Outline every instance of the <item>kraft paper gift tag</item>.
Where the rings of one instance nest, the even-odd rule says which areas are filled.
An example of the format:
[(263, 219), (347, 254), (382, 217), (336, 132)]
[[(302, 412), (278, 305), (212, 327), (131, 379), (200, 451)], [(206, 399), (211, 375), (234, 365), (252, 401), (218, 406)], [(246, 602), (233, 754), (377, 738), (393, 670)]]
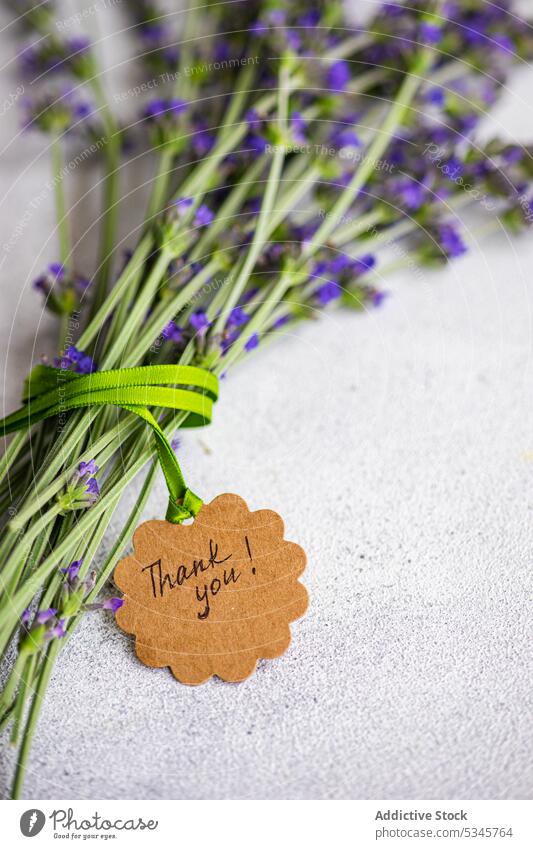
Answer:
[(135, 635), (136, 654), (142, 662), (151, 667), (169, 667), (180, 683), (201, 684), (214, 675), (231, 682), (243, 681), (253, 673), (258, 659), (278, 657), (286, 651), (292, 638), (289, 623), (304, 615), (308, 603), (307, 590), (297, 579), (305, 569), (306, 555), (299, 546), (284, 539), (284, 527), (280, 515), (270, 510), (250, 511), (242, 498), (232, 494), (225, 494), (204, 505), (192, 523), (177, 525), (164, 521), (147, 521), (134, 534), (134, 551), (117, 565), (114, 576), (116, 584), (124, 594), (124, 604), (115, 615), (121, 630)]

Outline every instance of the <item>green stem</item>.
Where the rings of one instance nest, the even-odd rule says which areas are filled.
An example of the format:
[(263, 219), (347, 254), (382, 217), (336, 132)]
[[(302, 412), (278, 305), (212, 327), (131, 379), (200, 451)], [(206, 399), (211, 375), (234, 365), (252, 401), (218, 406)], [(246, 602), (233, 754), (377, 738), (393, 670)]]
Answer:
[(167, 189), (170, 176), (173, 172), (172, 164), (175, 157), (175, 148), (173, 144), (169, 143), (163, 146), (163, 149), (160, 154), (158, 169), (154, 180), (149, 203), (146, 216), (146, 222), (148, 227), (152, 226), (154, 220), (163, 210), (167, 194)]
[(21, 684), (15, 702), (13, 716), (13, 724), (10, 739), (11, 744), (17, 744), (20, 726), (22, 722), (25, 704), (29, 686), (33, 678), (37, 657), (37, 653), (33, 653), (27, 660), (21, 678)]
[(37, 684), (25, 727), (15, 773), (11, 794), (12, 799), (20, 799), (22, 791), (26, 766), (40, 710), (49, 681), (55, 660), (60, 648), (59, 641), (54, 640), (49, 647)]
[(341, 223), (347, 211), (366, 183), (375, 166), (375, 162), (381, 158), (391, 141), (409, 109), (411, 103), (429, 68), (434, 57), (434, 48), (425, 48), (415, 62), (412, 70), (407, 75), (394, 101), (389, 110), (382, 126), (375, 136), (350, 182), (344, 190), (331, 210), (302, 252), (302, 260), (305, 261), (327, 242), (328, 238)]
[(289, 91), (289, 78), (285, 61), (282, 59), (278, 92), (278, 121), (279, 139), (274, 151), (268, 177), (263, 200), (251, 244), (245, 259), (226, 297), (224, 306), (214, 324), (210, 335), (212, 339), (221, 334), (230, 313), (237, 304), (266, 241), (266, 233), (272, 213), (285, 157), (285, 144)]
[(0, 697), (0, 717), (11, 707), (16, 692), (21, 680), (23, 671), (27, 657), (27, 653), (19, 652), (1, 696)]
[(103, 191), (103, 203), (100, 224), (100, 238), (99, 261), (96, 277), (96, 287), (92, 309), (93, 314), (97, 312), (104, 300), (107, 292), (112, 265), (119, 210), (119, 187), (121, 136), (108, 103), (99, 75), (95, 74), (89, 81), (103, 121), (105, 134), (104, 156), (105, 160), (105, 173)]
[(66, 267), (70, 261), (71, 247), (70, 225), (64, 189), (63, 168), (64, 167), (63, 156), (60, 137), (53, 135), (51, 145), (51, 156), (57, 224), (59, 245), (59, 255), (61, 263)]

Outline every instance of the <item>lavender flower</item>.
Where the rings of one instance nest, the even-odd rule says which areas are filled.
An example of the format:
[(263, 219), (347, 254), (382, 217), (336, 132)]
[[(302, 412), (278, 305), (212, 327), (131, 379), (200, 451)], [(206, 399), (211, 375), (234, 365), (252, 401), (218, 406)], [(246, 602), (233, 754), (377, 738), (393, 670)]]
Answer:
[(79, 96), (79, 94), (68, 88), (58, 92), (51, 92), (36, 98), (25, 97), (21, 102), (24, 115), (23, 122), (24, 129), (28, 130), (34, 128), (46, 133), (61, 135), (65, 133), (79, 132), (85, 129), (89, 129), (89, 135), (93, 131), (91, 125), (87, 120), (92, 116), (94, 111), (91, 103)]
[(72, 476), (66, 487), (64, 492), (57, 497), (62, 513), (80, 509), (85, 509), (93, 505), (100, 495), (99, 486), (95, 476), (99, 470), (94, 460), (80, 463), (77, 470)]
[(351, 72), (349, 63), (344, 60), (333, 62), (330, 66), (327, 73), (326, 82), (327, 88), (334, 91), (344, 91), (346, 88), (351, 78)]
[(45, 306), (53, 313), (59, 315), (69, 315), (81, 306), (82, 300), (90, 285), (89, 280), (74, 271), (70, 271), (63, 264), (55, 262), (49, 265), (44, 273), (33, 281), (33, 288), (45, 296)]
[(45, 647), (47, 643), (54, 639), (61, 639), (66, 636), (65, 619), (59, 615), (56, 608), (51, 607), (44, 610), (38, 610), (33, 618), (32, 624), (30, 625), (31, 614), (27, 608), (21, 618), (21, 622), (23, 629), (21, 636), (19, 648), (21, 654), (30, 655), (35, 654)]
[(436, 45), (441, 41), (443, 32), (441, 27), (435, 22), (429, 20), (421, 22), (420, 31), (420, 40), (425, 43), (431, 45)]
[(467, 248), (460, 234), (451, 223), (447, 223), (440, 226), (437, 237), (441, 248), (446, 257), (451, 258), (455, 258), (460, 256), (466, 252)]
[(47, 623), (51, 619), (57, 614), (57, 609), (51, 607), (47, 609), (37, 612), (34, 618), (34, 622), (40, 625)]
[(181, 345), (185, 340), (185, 335), (183, 329), (177, 325), (175, 321), (171, 320), (165, 327), (162, 332), (162, 335), (165, 340), (171, 341), (177, 345)]
[(198, 333), (202, 333), (206, 330), (210, 323), (208, 317), (204, 311), (197, 311), (190, 316), (189, 322), (192, 328)]
[(74, 561), (67, 567), (61, 569), (60, 571), (65, 574), (69, 583), (73, 583), (76, 578), (78, 577), (81, 566), (83, 562), (83, 559), (79, 559)]
[(44, 638), (47, 642), (53, 639), (61, 639), (66, 636), (65, 619), (61, 618), (56, 621), (45, 633)]
[(181, 114), (189, 108), (189, 103), (178, 98), (165, 99), (157, 98), (148, 103), (143, 110), (142, 116), (149, 122), (159, 122), (163, 119), (173, 119)]
[(239, 327), (246, 323), (249, 319), (249, 315), (245, 312), (243, 308), (238, 306), (233, 309), (230, 314), (227, 321), (227, 326), (229, 329)]
[(206, 226), (211, 223), (214, 217), (214, 213), (210, 210), (208, 206), (202, 203), (195, 212), (193, 222), (196, 227)]
[(315, 293), (316, 300), (321, 307), (327, 306), (331, 302), (340, 298), (342, 291), (338, 283), (332, 280), (330, 280), (318, 287)]
[(92, 358), (72, 345), (69, 345), (62, 356), (54, 359), (54, 366), (59, 369), (73, 371), (79, 374), (90, 374), (97, 370), (94, 362)]
[(249, 337), (243, 348), (248, 352), (258, 347), (259, 343), (259, 336), (256, 332)]
[(94, 68), (90, 54), (90, 43), (84, 36), (72, 36), (63, 40), (55, 35), (49, 34), (47, 37), (27, 46), (21, 53), (21, 66), (24, 73), (28, 75), (40, 75), (52, 73), (69, 72), (80, 78), (89, 79), (94, 72)]
[(105, 601), (104, 601), (102, 605), (103, 609), (108, 609), (115, 613), (119, 608), (123, 606), (124, 602), (122, 598), (117, 597), (113, 597)]
[(105, 609), (110, 610), (114, 613), (123, 606), (124, 602), (123, 598), (117, 597), (113, 597), (102, 602), (93, 603), (86, 605), (86, 609), (92, 611)]

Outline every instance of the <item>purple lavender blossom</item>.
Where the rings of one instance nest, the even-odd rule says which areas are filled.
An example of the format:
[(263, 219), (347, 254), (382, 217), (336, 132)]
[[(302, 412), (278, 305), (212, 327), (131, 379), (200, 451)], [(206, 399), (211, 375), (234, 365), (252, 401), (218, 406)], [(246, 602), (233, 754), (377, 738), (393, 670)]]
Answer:
[(435, 87), (431, 87), (426, 94), (425, 100), (432, 105), (440, 107), (444, 106), (446, 99), (446, 94), (443, 88)]
[(337, 282), (330, 280), (317, 288), (315, 294), (318, 304), (323, 307), (328, 305), (331, 302), (340, 298), (342, 292), (341, 288)]
[(359, 148), (362, 144), (359, 137), (353, 128), (349, 127), (343, 127), (339, 129), (335, 129), (331, 135), (330, 140), (333, 145), (339, 149), (350, 148)]
[(467, 248), (460, 234), (451, 223), (445, 223), (440, 226), (437, 237), (442, 250), (448, 258), (456, 258), (467, 252)]
[(330, 90), (341, 91), (345, 90), (351, 78), (351, 72), (349, 63), (345, 60), (340, 60), (331, 64), (327, 73), (327, 86)]
[(72, 36), (62, 41), (57, 38), (44, 38), (27, 46), (22, 52), (20, 56), (21, 67), (23, 72), (28, 75), (38, 75), (68, 71), (82, 77), (86, 76), (89, 69), (88, 65), (90, 46), (89, 40), (83, 36)]
[(47, 133), (66, 133), (83, 128), (86, 124), (86, 119), (92, 115), (94, 110), (92, 104), (79, 96), (79, 92), (68, 87), (60, 92), (54, 91), (36, 98), (25, 97), (21, 102), (24, 114), (23, 126), (25, 130), (35, 128)]
[(99, 470), (99, 468), (94, 460), (86, 462), (81, 462), (69, 481), (63, 493), (60, 494), (56, 497), (63, 513), (73, 510), (84, 509), (90, 507), (96, 502), (99, 497), (100, 493), (98, 482), (95, 476)]
[(352, 262), (351, 266), (352, 272), (358, 275), (363, 274), (368, 271), (375, 267), (376, 263), (376, 257), (371, 254), (367, 254), (360, 257)]
[(64, 638), (66, 636), (65, 619), (60, 617), (52, 627), (47, 630), (44, 636), (45, 640), (60, 639)]
[(74, 561), (67, 567), (60, 569), (61, 572), (66, 575), (67, 579), (72, 582), (78, 577), (81, 566), (83, 562), (83, 559), (79, 559)]
[(123, 606), (124, 602), (123, 598), (115, 597), (111, 597), (113, 598), (108, 599), (102, 603), (102, 608), (110, 610), (114, 613)]
[(437, 45), (441, 40), (443, 32), (441, 27), (437, 23), (430, 21), (422, 21), (419, 32), (421, 41), (429, 45)]
[(149, 122), (156, 122), (162, 119), (173, 118), (181, 114), (189, 108), (189, 103), (178, 98), (162, 99), (164, 98), (155, 98), (145, 106), (142, 113), (142, 117)]
[(192, 328), (198, 333), (204, 332), (209, 325), (209, 320), (205, 311), (198, 311), (193, 313), (190, 317), (189, 322)]
[(178, 326), (174, 320), (171, 320), (165, 327), (162, 332), (162, 335), (164, 339), (171, 341), (179, 345), (183, 343), (185, 337), (183, 329)]
[(231, 329), (244, 325), (249, 319), (249, 315), (242, 308), (238, 306), (233, 309), (230, 314), (227, 321), (227, 327)]
[(390, 294), (389, 292), (375, 289), (373, 289), (371, 295), (371, 299), (373, 307), (379, 308), (383, 303), (389, 296)]
[(307, 140), (305, 133), (308, 126), (308, 122), (303, 117), (299, 111), (292, 111), (290, 118), (290, 127), (294, 141), (299, 144), (306, 144)]
[(57, 614), (57, 609), (51, 607), (45, 610), (38, 611), (34, 618), (34, 622), (40, 625), (45, 624)]
[(72, 345), (66, 349), (62, 356), (54, 359), (54, 367), (64, 370), (73, 371), (78, 374), (91, 374), (97, 370), (96, 366), (92, 358)]
[(253, 333), (250, 337), (245, 344), (244, 348), (246, 351), (250, 351), (258, 347), (259, 343), (259, 336), (257, 333)]
[(195, 212), (193, 222), (196, 227), (206, 226), (212, 222), (214, 218), (214, 214), (210, 208), (205, 204), (201, 204)]
[(272, 326), (272, 330), (276, 330), (281, 328), (291, 321), (292, 316), (290, 314), (286, 314), (281, 316), (273, 322)]

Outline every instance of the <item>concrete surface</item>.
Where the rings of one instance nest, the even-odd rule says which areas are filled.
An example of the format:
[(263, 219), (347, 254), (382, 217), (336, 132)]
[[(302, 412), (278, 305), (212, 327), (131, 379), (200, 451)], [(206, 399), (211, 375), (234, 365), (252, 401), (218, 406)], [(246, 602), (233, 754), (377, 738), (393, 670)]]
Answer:
[[(480, 244), (472, 231), (470, 255), (446, 271), (396, 277), (387, 284), (392, 296), (381, 310), (365, 315), (331, 314), (250, 360), (225, 381), (212, 428), (185, 437), (180, 456), (193, 488), (207, 499), (225, 490), (242, 494), (252, 508), (273, 507), (286, 519), (287, 537), (302, 544), (310, 559), (304, 578), (312, 599), (308, 616), (293, 625), (293, 643), (284, 658), (261, 663), (256, 675), (240, 686), (213, 681), (197, 689), (178, 685), (167, 670), (148, 670), (135, 659), (130, 641), (107, 615), (91, 614), (59, 657), (42, 712), (26, 781), (26, 798), (451, 798), (527, 798), (533, 790), (530, 612), (533, 488), (532, 381), (532, 240), (529, 234), (511, 241), (499, 231)], [(46, 197), (1, 267), (1, 346), (5, 355), (8, 405), (14, 406), (28, 365), (51, 346), (52, 323), (28, 283), (54, 255), (52, 197)], [(0, 208), (1, 233), (9, 235), (46, 177), (46, 160), (41, 139), (26, 137), (14, 143), (17, 118), (15, 108), (0, 122), (2, 201)], [(533, 137), (529, 73), (522, 73), (495, 116), (493, 127), (523, 141)], [(146, 509), (146, 517), (160, 516), (167, 498), (161, 480)], [(2, 782), (5, 789), (14, 757), (5, 740)], [(2, 92), (14, 90), (15, 74), (11, 66), (5, 69)], [(89, 223), (96, 200), (84, 199)], [(76, 177), (82, 184), (94, 180), (89, 171)]]

